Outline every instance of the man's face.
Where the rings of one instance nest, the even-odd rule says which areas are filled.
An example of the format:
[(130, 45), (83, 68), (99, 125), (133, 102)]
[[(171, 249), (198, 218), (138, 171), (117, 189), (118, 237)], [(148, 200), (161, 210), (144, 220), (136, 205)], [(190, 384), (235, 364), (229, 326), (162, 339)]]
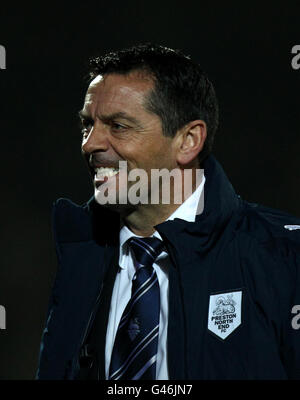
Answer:
[[(161, 121), (158, 116), (147, 111), (144, 105), (145, 97), (153, 87), (153, 81), (149, 78), (144, 77), (141, 73), (134, 72), (127, 75), (111, 74), (96, 77), (91, 83), (86, 94), (83, 109), (80, 113), (83, 129), (82, 151), (89, 164), (94, 180), (96, 201), (101, 190), (101, 186), (105, 181), (105, 185), (112, 183), (116, 184), (117, 197), (122, 183), (119, 178), (120, 174), (114, 175), (118, 172), (112, 168), (119, 167), (119, 161), (126, 161), (128, 173), (135, 168), (144, 169), (150, 178), (151, 169), (157, 169), (166, 168), (170, 170), (177, 167), (175, 153), (174, 139), (163, 135)], [(128, 190), (136, 182), (127, 182)]]

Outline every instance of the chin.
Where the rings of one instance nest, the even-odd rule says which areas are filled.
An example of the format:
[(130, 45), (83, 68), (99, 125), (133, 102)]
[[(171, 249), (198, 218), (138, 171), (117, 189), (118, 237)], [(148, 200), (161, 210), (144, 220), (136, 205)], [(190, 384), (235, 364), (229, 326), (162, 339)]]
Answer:
[(135, 209), (137, 205), (133, 205), (129, 203), (128, 198), (124, 199), (119, 199), (118, 193), (116, 193), (116, 202), (114, 197), (114, 195), (112, 199), (106, 199), (106, 201), (104, 201), (103, 195), (103, 191), (99, 190), (100, 189), (95, 188), (94, 194), (95, 200), (101, 206), (106, 208), (123, 214), (123, 213), (127, 213)]

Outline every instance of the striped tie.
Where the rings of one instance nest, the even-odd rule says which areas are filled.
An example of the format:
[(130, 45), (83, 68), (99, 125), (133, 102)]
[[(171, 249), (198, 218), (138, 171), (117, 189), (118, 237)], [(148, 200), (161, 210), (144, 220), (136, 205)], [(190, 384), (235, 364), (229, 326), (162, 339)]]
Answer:
[(140, 238), (134, 237), (130, 240), (129, 245), (133, 253), (134, 263), (136, 270), (132, 283), (132, 290), (131, 297), (124, 311), (120, 321), (112, 353), (109, 375), (109, 379), (116, 380), (156, 380), (156, 363), (159, 327), (160, 301), (159, 285), (156, 273), (152, 266), (154, 261), (161, 252), (163, 247), (163, 242), (155, 237), (147, 238)]

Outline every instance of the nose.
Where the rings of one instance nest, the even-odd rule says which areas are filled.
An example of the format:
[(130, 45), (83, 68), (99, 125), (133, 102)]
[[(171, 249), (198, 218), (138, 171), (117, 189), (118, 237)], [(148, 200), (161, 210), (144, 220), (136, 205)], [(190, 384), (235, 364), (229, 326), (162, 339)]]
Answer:
[(108, 136), (104, 129), (101, 129), (98, 125), (94, 125), (86, 138), (83, 138), (81, 147), (82, 149), (82, 153), (85, 154), (90, 154), (97, 151), (101, 151), (105, 152), (109, 149), (109, 145)]

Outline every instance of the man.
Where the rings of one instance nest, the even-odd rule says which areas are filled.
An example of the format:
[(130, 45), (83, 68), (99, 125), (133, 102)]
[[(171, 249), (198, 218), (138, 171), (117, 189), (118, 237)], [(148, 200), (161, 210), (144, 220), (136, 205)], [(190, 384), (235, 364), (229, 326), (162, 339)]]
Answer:
[[(300, 220), (287, 214), (244, 201), (236, 194), (219, 164), (210, 153), (218, 123), (218, 106), (213, 86), (198, 65), (178, 51), (148, 44), (141, 45), (93, 59), (91, 67), (90, 83), (80, 115), (83, 135), (82, 150), (91, 171), (95, 188), (94, 196), (85, 206), (78, 206), (66, 199), (60, 199), (54, 204), (53, 227), (59, 266), (50, 301), (46, 326), (43, 335), (37, 379), (300, 379), (300, 332), (293, 313), (300, 302)], [(157, 178), (156, 170), (177, 171), (169, 181)], [(140, 171), (137, 191), (131, 172), (137, 176)], [(163, 191), (167, 185), (170, 192), (167, 202)], [(175, 201), (180, 193), (181, 201)]]

